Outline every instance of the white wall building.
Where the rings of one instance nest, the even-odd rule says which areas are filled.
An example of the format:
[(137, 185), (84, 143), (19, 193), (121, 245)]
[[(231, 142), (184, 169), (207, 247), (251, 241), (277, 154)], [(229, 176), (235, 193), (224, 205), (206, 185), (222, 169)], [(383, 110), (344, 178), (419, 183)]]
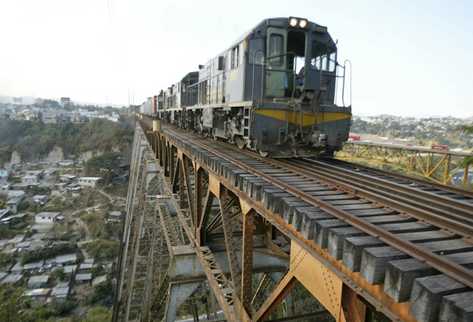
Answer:
[(78, 182), (80, 186), (86, 187), (90, 187), (95, 188), (101, 179), (100, 177), (80, 177)]
[(57, 218), (60, 214), (60, 212), (42, 212), (35, 215), (35, 223), (40, 224), (51, 224), (57, 221)]
[(27, 175), (22, 177), (22, 183), (26, 185), (37, 185), (39, 183), (39, 179), (37, 175)]

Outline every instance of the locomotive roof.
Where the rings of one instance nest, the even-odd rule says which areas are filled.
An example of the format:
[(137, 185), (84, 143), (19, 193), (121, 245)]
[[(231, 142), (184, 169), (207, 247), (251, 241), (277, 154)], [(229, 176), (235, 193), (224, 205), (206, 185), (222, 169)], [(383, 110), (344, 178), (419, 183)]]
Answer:
[[(276, 17), (274, 18), (268, 18), (263, 20), (254, 27), (250, 29), (250, 30), (246, 32), (235, 41), (233, 42), (231, 47), (242, 42), (245, 39), (254, 32), (259, 29), (272, 26), (277, 27), (289, 27), (289, 19), (293, 17)], [(308, 21), (308, 26), (303, 29), (317, 32), (328, 33), (326, 26), (320, 25), (305, 18), (297, 18), (300, 19), (304, 19)]]

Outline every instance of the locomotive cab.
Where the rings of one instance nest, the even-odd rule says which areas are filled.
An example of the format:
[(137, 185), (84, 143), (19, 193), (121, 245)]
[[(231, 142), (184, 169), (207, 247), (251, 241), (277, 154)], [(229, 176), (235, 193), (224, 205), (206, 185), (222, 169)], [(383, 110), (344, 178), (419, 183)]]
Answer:
[(344, 75), (338, 75), (336, 71), (345, 68), (337, 63), (337, 47), (325, 28), (305, 19), (291, 17), (287, 19), (279, 18), (268, 20), (264, 30), (265, 36), (264, 62), (262, 62), (262, 89), (260, 98), (256, 100), (255, 119), (252, 136), (256, 139), (255, 148), (263, 154), (278, 157), (313, 155), (317, 152), (330, 154), (339, 149), (347, 138), (351, 115), (351, 106), (336, 106), (337, 79), (343, 81)]
[[(265, 98), (301, 98), (307, 101), (317, 97), (321, 104), (332, 104), (334, 98), (336, 75), (336, 46), (323, 27), (318, 27), (315, 31), (306, 29), (310, 23), (305, 20), (299, 20), (290, 17), (288, 28), (269, 27), (267, 31), (266, 62)], [(300, 27), (302, 21), (304, 28)]]

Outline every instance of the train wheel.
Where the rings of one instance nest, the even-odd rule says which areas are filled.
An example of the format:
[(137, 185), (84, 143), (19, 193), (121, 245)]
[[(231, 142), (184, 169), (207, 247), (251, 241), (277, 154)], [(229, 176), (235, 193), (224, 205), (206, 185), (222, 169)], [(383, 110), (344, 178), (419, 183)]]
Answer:
[(239, 149), (244, 149), (246, 145), (246, 143), (243, 138), (239, 137), (235, 137), (235, 139), (234, 140), (236, 144)]
[(260, 150), (258, 150), (259, 153), (261, 157), (265, 158), (269, 156), (269, 152)]

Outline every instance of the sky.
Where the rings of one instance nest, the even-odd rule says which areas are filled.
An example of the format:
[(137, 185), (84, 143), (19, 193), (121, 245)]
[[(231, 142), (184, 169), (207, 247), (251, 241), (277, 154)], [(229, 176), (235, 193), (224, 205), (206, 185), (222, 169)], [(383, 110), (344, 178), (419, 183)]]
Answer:
[(0, 0), (0, 95), (58, 98), (62, 96), (69, 96), (75, 101), (108, 104), (138, 104), (175, 82), (228, 47), (244, 33), (265, 18), (295, 16), (303, 17), (327, 27), (333, 38), (338, 40), (339, 59), (350, 59), (353, 65), (353, 113), (360, 115), (390, 114), (405, 116), (473, 116), (473, 2), (465, 0), (450, 1), (422, 0), (377, 1), (305, 0), (294, 1), (264, 0), (199, 0)]

